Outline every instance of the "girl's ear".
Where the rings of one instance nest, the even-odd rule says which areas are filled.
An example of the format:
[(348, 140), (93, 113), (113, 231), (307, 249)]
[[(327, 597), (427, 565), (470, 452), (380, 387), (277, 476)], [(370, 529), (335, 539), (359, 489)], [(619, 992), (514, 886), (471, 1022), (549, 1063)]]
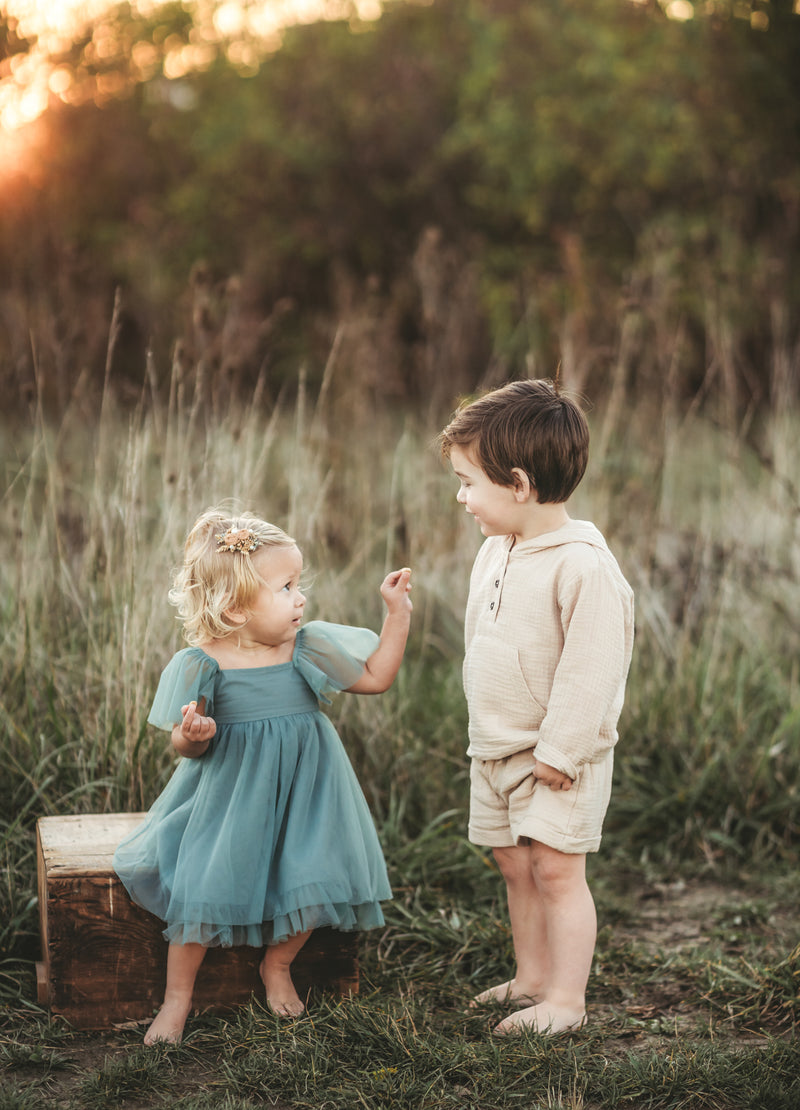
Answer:
[(224, 610), (222, 615), (231, 624), (242, 626), (247, 622), (249, 614), (241, 609), (231, 607), (231, 608)]
[(514, 480), (513, 488), (515, 499), (521, 503), (528, 501), (531, 497), (536, 501), (536, 492), (535, 487), (527, 473), (522, 468), (514, 467), (511, 472)]

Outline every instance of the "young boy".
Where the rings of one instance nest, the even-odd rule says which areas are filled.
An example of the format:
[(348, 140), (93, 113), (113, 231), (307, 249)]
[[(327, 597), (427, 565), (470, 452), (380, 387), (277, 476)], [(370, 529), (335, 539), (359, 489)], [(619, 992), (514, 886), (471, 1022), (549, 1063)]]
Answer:
[(588, 453), (588, 427), (580, 409), (547, 380), (513, 382), (461, 408), (440, 436), (440, 445), (460, 482), (457, 500), (474, 516), (485, 538), (473, 566), (465, 625), (464, 686), (468, 704), (471, 771), (469, 838), (473, 843), (491, 847), (506, 884), (516, 966), (515, 977), (476, 996), (475, 1004), (502, 1002), (517, 1007), (494, 1031), (504, 1035), (524, 1027), (549, 1035), (580, 1027), (586, 1021), (585, 994), (596, 938), (596, 909), (585, 878), (585, 855), (598, 849), (611, 787), (613, 752), (633, 643), (633, 593), (595, 525), (570, 518), (564, 505), (584, 474)]

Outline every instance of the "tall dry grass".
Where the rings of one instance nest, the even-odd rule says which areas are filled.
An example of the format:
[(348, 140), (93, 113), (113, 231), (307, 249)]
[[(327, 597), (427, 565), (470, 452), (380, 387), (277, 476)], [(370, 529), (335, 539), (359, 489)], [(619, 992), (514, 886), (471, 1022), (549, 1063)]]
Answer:
[[(33, 826), (42, 814), (139, 808), (150, 803), (171, 772), (172, 757), (162, 735), (144, 724), (159, 672), (181, 639), (165, 594), (188, 527), (205, 506), (229, 498), (274, 520), (295, 536), (307, 556), (311, 617), (380, 627), (379, 583), (390, 566), (413, 566), (415, 614), (406, 660), (393, 690), (379, 698), (340, 698), (333, 711), (402, 882), (433, 872), (446, 884), (475, 883), (468, 855), (458, 864), (446, 853), (464, 836), (466, 711), (460, 685), (463, 612), (470, 566), (481, 537), (455, 501), (456, 484), (431, 447), (438, 425), (428, 417), (378, 410), (346, 423), (335, 399), (336, 375), (347, 373), (332, 355), (321, 389), (310, 393), (300, 379), (296, 403), (267, 405), (260, 384), (248, 398), (212, 394), (200, 373), (189, 384), (177, 366), (165, 398), (146, 382), (139, 404), (124, 410), (107, 387), (99, 416), (76, 397), (56, 424), (36, 407), (29, 423), (0, 422), (5, 487), (0, 505), (0, 601), (3, 619), (0, 814), (3, 921), (0, 948), (12, 962), (35, 946)], [(612, 399), (590, 411), (595, 450), (571, 511), (603, 529), (637, 595), (637, 640), (605, 848), (631, 865), (672, 870), (794, 858), (800, 830), (799, 512), (795, 475), (800, 472), (796, 414), (786, 411), (762, 429), (755, 448), (697, 413), (625, 411)], [(780, 434), (780, 462), (770, 443)]]

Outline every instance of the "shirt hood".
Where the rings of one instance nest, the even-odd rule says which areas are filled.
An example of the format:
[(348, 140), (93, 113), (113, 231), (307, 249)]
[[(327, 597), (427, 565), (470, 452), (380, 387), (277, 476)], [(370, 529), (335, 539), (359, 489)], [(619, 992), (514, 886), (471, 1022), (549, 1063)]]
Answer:
[[(597, 527), (590, 521), (570, 520), (562, 526), (554, 531), (543, 534), (513, 546), (512, 554), (526, 554), (546, 549), (555, 548), (572, 543), (589, 544), (603, 551), (608, 551), (606, 541)], [(506, 542), (510, 547), (513, 541), (513, 537), (507, 537)]]

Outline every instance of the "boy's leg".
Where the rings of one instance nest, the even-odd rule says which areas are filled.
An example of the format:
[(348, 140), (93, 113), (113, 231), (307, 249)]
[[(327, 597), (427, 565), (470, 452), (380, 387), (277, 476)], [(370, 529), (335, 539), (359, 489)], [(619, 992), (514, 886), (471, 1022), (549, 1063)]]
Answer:
[(311, 935), (311, 930), (293, 936), (278, 944), (268, 947), (260, 964), (259, 973), (265, 987), (267, 1003), (272, 1011), (280, 1017), (299, 1017), (304, 1011), (305, 1007), (294, 986), (290, 973), (293, 960)]
[(556, 1033), (579, 1027), (585, 1022), (585, 991), (591, 967), (596, 939), (596, 914), (593, 900), (585, 879), (585, 855), (564, 853), (534, 840), (530, 846), (533, 878), (542, 907), (545, 924), (549, 962), (549, 976), (544, 996), (537, 1004), (514, 1013), (496, 1027), (495, 1033), (504, 1034), (526, 1026), (543, 1033)]
[(513, 979), (483, 992), (473, 1000), (477, 1004), (496, 1002), (533, 1002), (543, 997), (550, 973), (546, 923), (543, 904), (534, 879), (531, 843), (516, 846), (493, 848), (493, 854), (506, 884), (508, 906), (517, 971)]
[(197, 973), (207, 950), (203, 945), (191, 943), (186, 945), (169, 944), (167, 963), (167, 975), (164, 1001), (156, 1017), (150, 1026), (144, 1038), (145, 1045), (151, 1045), (158, 1041), (180, 1043), (185, 1023), (191, 1010), (194, 985)]

